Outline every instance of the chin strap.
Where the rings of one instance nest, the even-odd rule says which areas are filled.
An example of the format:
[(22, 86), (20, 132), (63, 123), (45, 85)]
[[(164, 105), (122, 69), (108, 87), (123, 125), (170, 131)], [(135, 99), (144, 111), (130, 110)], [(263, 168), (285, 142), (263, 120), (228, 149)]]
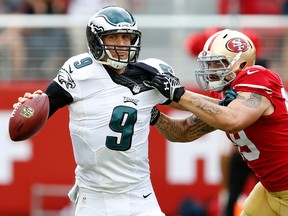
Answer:
[(127, 62), (120, 62), (116, 60), (118, 59), (114, 58), (113, 57), (109, 51), (110, 50), (107, 50), (105, 51), (108, 56), (108, 58), (106, 62), (102, 61), (98, 61), (99, 63), (111, 66), (112, 67), (115, 69), (122, 69), (127, 66), (128, 59), (122, 60)]
[(116, 61), (109, 58), (107, 60), (107, 64), (116, 69), (122, 69), (127, 66), (128, 63), (125, 63)]
[(242, 54), (242, 51), (238, 53), (235, 57), (236, 58), (233, 58), (231, 62), (227, 68), (230, 70), (234, 67), (234, 65), (240, 58)]

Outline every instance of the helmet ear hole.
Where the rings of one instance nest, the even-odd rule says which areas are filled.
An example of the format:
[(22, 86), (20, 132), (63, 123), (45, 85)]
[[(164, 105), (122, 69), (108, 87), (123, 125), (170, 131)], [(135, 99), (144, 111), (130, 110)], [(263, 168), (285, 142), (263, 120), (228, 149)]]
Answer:
[(90, 26), (87, 26), (86, 30), (87, 42), (88, 48), (91, 53), (96, 60), (99, 60), (104, 57), (104, 51), (101, 47), (101, 40), (99, 36), (100, 35), (95, 34), (92, 30)]
[(243, 62), (239, 65), (239, 69), (241, 69), (245, 68), (245, 67), (247, 64), (247, 62)]

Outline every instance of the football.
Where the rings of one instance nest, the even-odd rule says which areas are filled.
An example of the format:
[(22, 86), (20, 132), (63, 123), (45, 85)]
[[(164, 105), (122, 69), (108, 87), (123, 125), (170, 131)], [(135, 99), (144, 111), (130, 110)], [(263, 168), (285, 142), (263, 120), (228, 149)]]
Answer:
[(32, 99), (27, 99), (24, 103), (20, 103), (17, 107), (15, 107), (11, 114), (9, 122), (9, 133), (11, 140), (16, 141), (21, 141), (30, 138), (40, 131), (45, 124), (48, 118), (50, 105), (49, 104), (49, 99), (47, 95), (43, 93), (44, 94), (34, 94)]

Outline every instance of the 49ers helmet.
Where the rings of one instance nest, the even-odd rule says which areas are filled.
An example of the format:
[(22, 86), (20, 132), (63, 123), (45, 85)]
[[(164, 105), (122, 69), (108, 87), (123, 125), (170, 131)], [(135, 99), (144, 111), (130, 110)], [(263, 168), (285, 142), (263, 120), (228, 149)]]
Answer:
[[(205, 44), (203, 49), (198, 56), (198, 60), (200, 63), (200, 68), (195, 70), (196, 80), (201, 89), (205, 90), (222, 91), (224, 87), (228, 85), (235, 79), (237, 72), (247, 67), (255, 64), (256, 54), (256, 50), (254, 45), (252, 41), (244, 34), (238, 31), (226, 29), (216, 33), (209, 37)], [(217, 65), (217, 67), (211, 67), (211, 65)]]
[[(129, 62), (135, 62), (139, 55), (141, 44), (141, 32), (138, 30), (136, 21), (130, 12), (120, 7), (113, 6), (109, 6), (103, 8), (94, 14), (90, 19), (87, 26), (86, 30), (86, 34), (88, 45), (89, 50), (93, 57), (100, 63), (109, 65), (116, 69), (121, 69), (125, 67)], [(118, 33), (127, 34), (131, 35), (131, 46), (118, 45), (104, 44), (102, 38), (103, 35), (114, 34)], [(119, 54), (117, 58), (113, 58), (109, 50), (114, 50), (118, 55), (117, 51), (121, 50), (128, 51), (128, 59), (120, 59)], [(106, 54), (108, 57), (107, 61), (100, 61)]]

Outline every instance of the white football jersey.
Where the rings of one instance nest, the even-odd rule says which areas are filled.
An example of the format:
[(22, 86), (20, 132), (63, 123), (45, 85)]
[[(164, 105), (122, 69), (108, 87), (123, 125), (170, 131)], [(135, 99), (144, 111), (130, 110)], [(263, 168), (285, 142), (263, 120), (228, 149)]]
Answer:
[[(129, 88), (114, 81), (123, 78), (123, 82), (128, 79), (122, 75), (114, 74), (117, 77), (112, 79), (111, 74), (100, 64), (94, 61), (88, 53), (84, 53), (70, 58), (63, 66), (54, 80), (66, 91), (73, 97), (73, 103), (69, 104), (70, 119), (69, 126), (73, 147), (74, 154), (77, 165), (76, 171), (76, 179), (78, 186), (98, 191), (103, 191), (111, 193), (118, 193), (130, 190), (139, 182), (150, 177), (150, 172), (148, 154), (148, 138), (150, 127), (150, 112), (154, 105), (163, 103), (168, 100), (156, 90), (147, 88), (143, 85), (131, 82), (133, 87)], [(155, 59), (151, 59), (140, 63), (149, 65), (149, 60), (154, 69), (161, 70), (162, 67), (158, 67), (159, 64), (166, 64)]]

